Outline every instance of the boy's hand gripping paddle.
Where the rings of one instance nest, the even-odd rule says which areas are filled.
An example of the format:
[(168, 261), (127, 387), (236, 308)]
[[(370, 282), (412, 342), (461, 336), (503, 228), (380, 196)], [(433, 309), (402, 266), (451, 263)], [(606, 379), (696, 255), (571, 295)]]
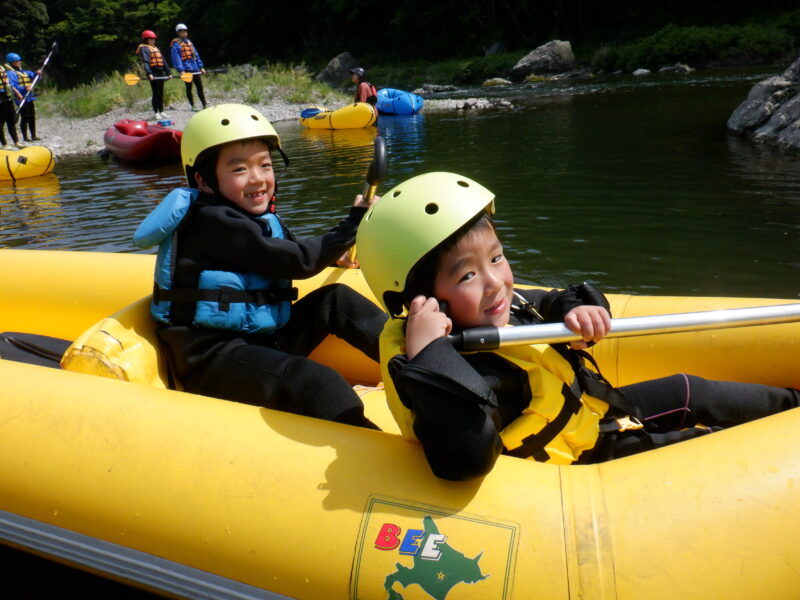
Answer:
[[(363, 200), (368, 203), (375, 195), (378, 186), (385, 177), (387, 162), (387, 154), (385, 141), (381, 136), (377, 136), (374, 141), (373, 154), (373, 158), (369, 166), (366, 177), (363, 193)], [(354, 245), (348, 250), (348, 258), (351, 263), (355, 263), (356, 259), (356, 246)]]

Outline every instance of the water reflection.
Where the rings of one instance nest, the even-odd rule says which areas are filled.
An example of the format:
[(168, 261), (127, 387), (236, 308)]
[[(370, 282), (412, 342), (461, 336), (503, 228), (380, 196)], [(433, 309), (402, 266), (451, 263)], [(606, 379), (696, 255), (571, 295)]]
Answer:
[(58, 176), (51, 172), (47, 175), (20, 179), (14, 182), (6, 181), (0, 182), (0, 236), (4, 247), (20, 247), (32, 244), (36, 245), (52, 238), (62, 216), (61, 205), (61, 187)]

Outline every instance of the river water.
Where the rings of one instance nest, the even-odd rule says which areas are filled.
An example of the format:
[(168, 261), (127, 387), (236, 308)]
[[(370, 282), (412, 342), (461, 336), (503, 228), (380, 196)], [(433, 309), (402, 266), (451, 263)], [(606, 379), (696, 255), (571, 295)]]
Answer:
[[(755, 82), (783, 70), (769, 69), (521, 84), (488, 91), (511, 101), (514, 109), (476, 113), (424, 113), (411, 117), (380, 117), (378, 129), (387, 141), (389, 167), (381, 192), (413, 175), (434, 170), (454, 171), (476, 180), (496, 193), (497, 222), (518, 281), (556, 287), (589, 280), (609, 292), (680, 295), (711, 295), (798, 298), (800, 286), (800, 159), (732, 137), (725, 131), (726, 120)], [(51, 175), (0, 185), (0, 247), (137, 252), (130, 239), (136, 227), (168, 191), (183, 182), (180, 164), (142, 167), (94, 156), (62, 160)], [(310, 131), (293, 122), (275, 123), (292, 166), (278, 168), (279, 210), (298, 235), (322, 234), (341, 217), (363, 184), (376, 130)], [(62, 594), (66, 580), (79, 582), (83, 593), (97, 583), (54, 570)], [(467, 90), (461, 96), (487, 96), (487, 90)]]

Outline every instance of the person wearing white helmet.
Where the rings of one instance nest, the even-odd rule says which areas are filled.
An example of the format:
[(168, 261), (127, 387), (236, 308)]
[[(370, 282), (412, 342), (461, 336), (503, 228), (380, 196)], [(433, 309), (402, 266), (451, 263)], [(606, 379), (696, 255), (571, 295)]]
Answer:
[[(400, 317), (387, 322), (381, 336), (381, 369), (389, 405), (404, 437), (419, 440), (434, 474), (444, 479), (465, 480), (483, 476), (491, 470), (499, 454), (558, 464), (599, 462), (682, 441), (800, 405), (800, 391), (738, 382), (712, 381), (684, 373), (615, 389), (604, 379), (583, 348), (602, 339), (609, 332), (610, 318), (607, 299), (593, 286), (583, 283), (561, 291), (518, 289), (491, 216), (494, 211), (494, 194), (474, 180), (452, 173), (426, 173), (399, 184), (366, 214), (357, 234), (358, 257), (366, 282), (391, 314)], [(531, 324), (542, 322), (561, 322), (584, 338), (571, 346), (535, 344), (460, 354), (445, 336), (452, 332), (475, 327)]]
[(291, 280), (309, 278), (336, 262), (354, 243), (356, 230), (370, 204), (357, 195), (348, 216), (323, 235), (302, 239), (294, 236), (276, 210), (277, 183), (272, 164), (272, 152), (279, 153), (288, 164), (277, 132), (264, 116), (249, 106), (228, 103), (200, 111), (189, 120), (182, 134), (181, 156), (188, 187), (173, 190), (138, 228), (133, 241), (141, 247), (159, 246), (151, 313), (160, 326), (158, 333), (170, 359), (173, 373), (187, 391), (364, 427), (376, 428), (365, 416), (362, 401), (339, 373), (306, 357), (331, 332), (378, 361), (378, 338), (387, 316), (377, 305), (344, 284), (325, 285), (292, 304), (297, 294)]
[(177, 36), (170, 42), (170, 55), (173, 68), (183, 73), (192, 74), (192, 79), (185, 82), (186, 96), (192, 111), (196, 110), (192, 90), (194, 84), (203, 109), (207, 107), (203, 84), (201, 76), (206, 73), (203, 62), (195, 46), (188, 38), (188, 27), (183, 23), (178, 23), (175, 29)]

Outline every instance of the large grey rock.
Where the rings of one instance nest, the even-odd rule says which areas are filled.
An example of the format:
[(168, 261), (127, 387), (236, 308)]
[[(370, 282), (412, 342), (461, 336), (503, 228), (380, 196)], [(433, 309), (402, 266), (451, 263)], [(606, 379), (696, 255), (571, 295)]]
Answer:
[(521, 81), (527, 76), (533, 74), (537, 75), (551, 73), (560, 73), (574, 69), (576, 64), (575, 58), (569, 41), (553, 40), (535, 49), (518, 61), (508, 77), (513, 81)]
[(727, 122), (727, 127), (730, 132), (747, 137), (758, 143), (770, 144), (792, 152), (800, 152), (800, 57), (782, 75), (770, 77), (754, 85), (745, 99), (733, 112)]
[(359, 66), (355, 58), (348, 52), (343, 52), (332, 59), (324, 69), (316, 75), (315, 79), (333, 86), (338, 86), (350, 82), (350, 69)]

